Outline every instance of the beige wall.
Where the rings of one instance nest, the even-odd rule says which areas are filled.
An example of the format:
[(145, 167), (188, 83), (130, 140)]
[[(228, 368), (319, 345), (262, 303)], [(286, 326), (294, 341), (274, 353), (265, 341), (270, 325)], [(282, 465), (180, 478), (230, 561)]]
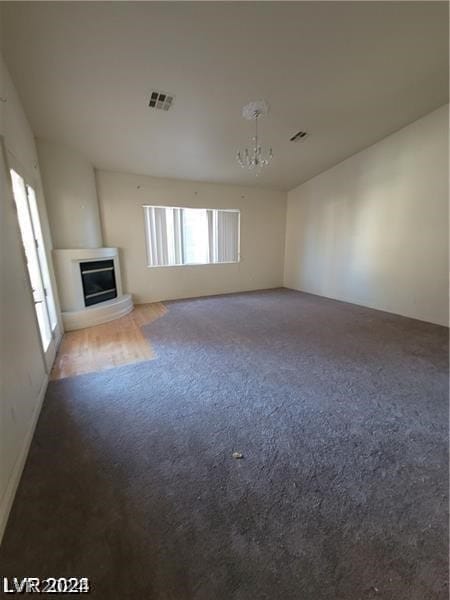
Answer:
[(439, 324), (448, 324), (448, 106), (444, 106), (311, 180), (288, 193), (284, 285), (288, 287), (379, 309)]
[(49, 220), (53, 238), (54, 247), (60, 249), (97, 248), (102, 246), (101, 232), (94, 172), (92, 165), (81, 155), (76, 151), (63, 145), (49, 142), (42, 140), (37, 140), (37, 147), (45, 194)]
[[(286, 193), (263, 190), (256, 188), (222, 185), (163, 179), (104, 171), (97, 171), (97, 181), (104, 245), (120, 248), (124, 290), (133, 294), (135, 303), (275, 287), (282, 285), (283, 267)], [(143, 204), (213, 208), (237, 208), (241, 210), (241, 262), (237, 264), (147, 268), (146, 263)]]
[(27, 273), (11, 189), (6, 158), (12, 158), (35, 186), (43, 230), (49, 252), (51, 247), (33, 136), (15, 89), (0, 54), (0, 97), (6, 98), (6, 102), (0, 102), (0, 156), (0, 337), (0, 540), (26, 456), (47, 383), (47, 376)]

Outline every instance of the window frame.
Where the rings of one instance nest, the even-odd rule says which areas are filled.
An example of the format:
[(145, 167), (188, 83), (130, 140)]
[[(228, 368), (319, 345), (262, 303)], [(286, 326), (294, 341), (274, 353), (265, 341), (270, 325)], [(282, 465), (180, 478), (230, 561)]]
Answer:
[[(235, 208), (206, 208), (200, 207), (167, 205), (145, 204), (141, 204), (144, 212), (144, 233), (145, 245), (146, 267), (150, 269), (193, 267), (200, 267), (222, 265), (239, 264), (241, 261), (241, 209)], [(162, 265), (154, 265), (148, 264), (150, 255), (148, 230), (147, 221), (147, 208), (179, 209), (177, 210), (198, 210), (230, 212), (238, 214), (237, 252), (237, 261), (208, 262), (204, 263), (182, 263)], [(182, 246), (181, 251), (182, 256), (185, 254)]]

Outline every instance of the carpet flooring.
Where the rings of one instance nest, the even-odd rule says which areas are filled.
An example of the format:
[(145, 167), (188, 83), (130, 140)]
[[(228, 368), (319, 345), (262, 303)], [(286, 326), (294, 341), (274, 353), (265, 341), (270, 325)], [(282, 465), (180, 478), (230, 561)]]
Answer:
[[(93, 598), (125, 600), (437, 600), (448, 599), (448, 493), (448, 330), (442, 327), (289, 290), (275, 290), (167, 303), (168, 314), (143, 329), (157, 352), (156, 360), (51, 382), (0, 552), (0, 576), (90, 577)], [(233, 459), (232, 452), (242, 452), (243, 459)]]

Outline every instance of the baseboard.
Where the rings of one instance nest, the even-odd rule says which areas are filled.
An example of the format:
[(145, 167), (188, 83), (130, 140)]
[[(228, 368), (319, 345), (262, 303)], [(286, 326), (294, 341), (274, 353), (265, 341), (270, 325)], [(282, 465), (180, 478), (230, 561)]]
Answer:
[(194, 296), (183, 296), (167, 297), (156, 299), (145, 299), (133, 297), (134, 305), (160, 303), (181, 301), (188, 300), (197, 300), (216, 297), (220, 297), (235, 296), (243, 294), (248, 294), (274, 291), (282, 289), (288, 289), (281, 285), (278, 284), (271, 287), (244, 289), (222, 292), (211, 292), (207, 294), (201, 294)]
[(330, 296), (325, 296), (325, 295), (298, 288), (289, 287), (284, 284), (284, 289), (297, 292), (311, 296), (355, 306), (372, 310), (403, 318), (417, 321), (443, 327), (449, 328), (449, 322), (447, 321), (437, 320), (409, 314), (402, 312), (396, 312), (389, 308), (368, 304), (362, 304), (346, 299)]
[(29, 430), (24, 440), (21, 452), (17, 458), (9, 478), (8, 483), (0, 504), (0, 545), (1, 543), (8, 519), (25, 464), (38, 419), (40, 414), (48, 383), (48, 376), (46, 375), (43, 381), (36, 403)]

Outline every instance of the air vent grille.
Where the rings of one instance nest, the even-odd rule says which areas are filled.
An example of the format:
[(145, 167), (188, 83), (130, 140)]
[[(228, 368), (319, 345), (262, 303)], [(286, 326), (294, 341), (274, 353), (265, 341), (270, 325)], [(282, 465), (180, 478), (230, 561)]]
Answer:
[(305, 140), (309, 135), (309, 133), (305, 131), (300, 131), (294, 135), (290, 138), (290, 141), (295, 142), (300, 142)]
[(170, 94), (164, 92), (156, 91), (152, 91), (150, 96), (149, 107), (154, 108), (159, 110), (163, 110), (168, 111), (173, 104), (174, 100), (174, 96)]

